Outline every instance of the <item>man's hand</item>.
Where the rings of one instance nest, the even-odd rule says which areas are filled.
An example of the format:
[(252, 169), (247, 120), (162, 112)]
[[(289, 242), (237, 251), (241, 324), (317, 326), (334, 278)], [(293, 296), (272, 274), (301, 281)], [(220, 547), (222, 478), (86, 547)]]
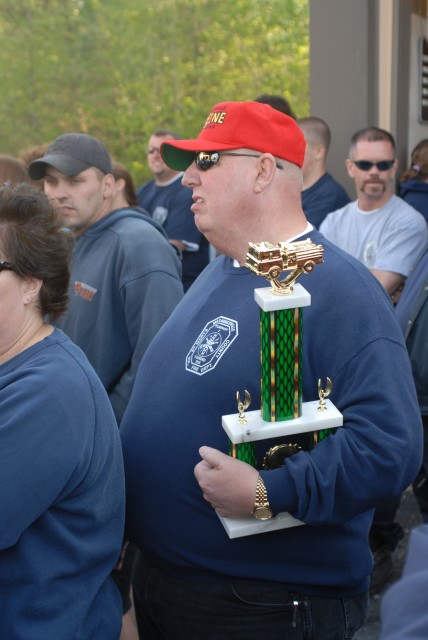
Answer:
[(258, 471), (249, 465), (210, 447), (204, 446), (198, 450), (203, 460), (196, 465), (194, 472), (197, 480), (203, 492), (203, 496), (222, 517), (233, 517), (240, 518), (249, 516), (254, 508)]

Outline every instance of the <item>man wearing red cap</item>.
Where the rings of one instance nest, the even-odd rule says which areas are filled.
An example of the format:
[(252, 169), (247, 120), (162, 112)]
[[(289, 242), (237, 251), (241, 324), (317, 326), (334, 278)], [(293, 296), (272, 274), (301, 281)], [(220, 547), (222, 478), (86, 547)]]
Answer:
[[(357, 261), (334, 246), (308, 223), (301, 208), (302, 166), (305, 149), (304, 136), (294, 120), (265, 104), (228, 102), (214, 106), (196, 140), (167, 141), (160, 150), (166, 164), (184, 172), (183, 184), (192, 189), (196, 225), (221, 254), (206, 268), (152, 342), (141, 363), (121, 431), (126, 471), (128, 508), (127, 535), (142, 551), (135, 574), (134, 591), (140, 637), (165, 640), (214, 639), (349, 639), (364, 622), (372, 561), (367, 539), (375, 503), (406, 488), (420, 467), (422, 432), (412, 376), (402, 336), (389, 301), (376, 279)], [(343, 414), (344, 427), (311, 450), (306, 435), (299, 438), (301, 450), (272, 471), (261, 470), (264, 453), (278, 441), (258, 441), (256, 468), (228, 455), (228, 440), (221, 426), (222, 416), (236, 413), (236, 390), (249, 390), (254, 410), (260, 406), (259, 308), (254, 301), (254, 289), (264, 285), (245, 265), (249, 242), (290, 242), (307, 239), (324, 246), (324, 263), (300, 280), (311, 296), (311, 306), (305, 309), (303, 320), (303, 401), (317, 400), (317, 380), (329, 377), (333, 384), (332, 401)], [(218, 516), (252, 518), (261, 492), (265, 498), (265, 513), (289, 512), (305, 525), (229, 539)], [(391, 377), (400, 370), (400, 385)]]

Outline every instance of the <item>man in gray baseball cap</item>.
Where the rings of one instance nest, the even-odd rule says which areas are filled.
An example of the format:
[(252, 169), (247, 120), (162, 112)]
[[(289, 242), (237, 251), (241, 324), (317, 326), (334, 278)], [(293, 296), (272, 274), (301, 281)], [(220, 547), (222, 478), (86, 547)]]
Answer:
[(32, 162), (29, 167), (29, 174), (32, 180), (36, 180), (44, 178), (46, 173), (46, 167), (50, 165), (65, 175), (70, 176), (76, 175), (91, 167), (96, 167), (105, 174), (110, 174), (112, 170), (110, 157), (106, 148), (99, 140), (89, 135), (80, 133), (69, 133), (60, 136), (49, 146), (44, 156)]
[(72, 266), (68, 310), (57, 324), (86, 354), (108, 392), (119, 425), (130, 396), (138, 365), (151, 339), (170, 314), (183, 295), (180, 260), (163, 231), (144, 215), (141, 209), (129, 207), (117, 209), (113, 203), (117, 188), (108, 151), (98, 139), (83, 133), (66, 133), (55, 139), (42, 157), (30, 163), (29, 174), (31, 179), (44, 179), (44, 190), (61, 217), (63, 223), (76, 237)]
[[(140, 361), (152, 338), (167, 319), (183, 295), (180, 261), (175, 250), (162, 230), (143, 214), (143, 210), (133, 207), (115, 208), (114, 200), (118, 187), (114, 176), (108, 151), (98, 139), (82, 133), (67, 133), (55, 139), (42, 157), (29, 164), (29, 174), (32, 179), (43, 179), (45, 192), (57, 210), (64, 224), (76, 237), (72, 261), (68, 308), (58, 325), (86, 354), (106, 389), (119, 425), (128, 402)], [(132, 554), (120, 576), (119, 583), (125, 613), (129, 608), (130, 572), (132, 561)]]

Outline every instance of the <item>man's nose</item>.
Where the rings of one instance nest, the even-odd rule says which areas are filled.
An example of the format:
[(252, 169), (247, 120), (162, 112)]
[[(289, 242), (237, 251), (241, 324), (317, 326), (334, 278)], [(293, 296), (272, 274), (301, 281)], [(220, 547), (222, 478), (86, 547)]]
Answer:
[(194, 163), (193, 161), (185, 171), (181, 181), (184, 187), (193, 188), (193, 186), (200, 183), (200, 173), (196, 167), (195, 161)]
[(379, 170), (375, 163), (370, 167), (369, 172), (369, 174), (372, 175), (379, 175)]
[(45, 193), (51, 200), (55, 200), (60, 201), (68, 198), (68, 194), (65, 186), (60, 183), (54, 185), (46, 183), (44, 189)]

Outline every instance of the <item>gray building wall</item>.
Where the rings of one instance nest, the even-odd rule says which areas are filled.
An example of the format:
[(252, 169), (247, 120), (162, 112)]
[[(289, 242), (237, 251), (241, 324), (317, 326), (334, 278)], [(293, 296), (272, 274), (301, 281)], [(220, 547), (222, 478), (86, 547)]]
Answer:
[(351, 136), (359, 129), (372, 125), (383, 127), (391, 131), (397, 141), (397, 154), (400, 161), (400, 172), (407, 166), (409, 151), (409, 140), (413, 141), (412, 128), (416, 124), (409, 109), (414, 109), (414, 94), (418, 89), (415, 83), (416, 72), (411, 66), (414, 61), (413, 55), (415, 22), (411, 2), (407, 0), (310, 0), (310, 114), (323, 118), (330, 126), (332, 133), (332, 144), (327, 160), (329, 170), (346, 188), (351, 198), (355, 197), (353, 182), (347, 175), (344, 161), (347, 156)]

